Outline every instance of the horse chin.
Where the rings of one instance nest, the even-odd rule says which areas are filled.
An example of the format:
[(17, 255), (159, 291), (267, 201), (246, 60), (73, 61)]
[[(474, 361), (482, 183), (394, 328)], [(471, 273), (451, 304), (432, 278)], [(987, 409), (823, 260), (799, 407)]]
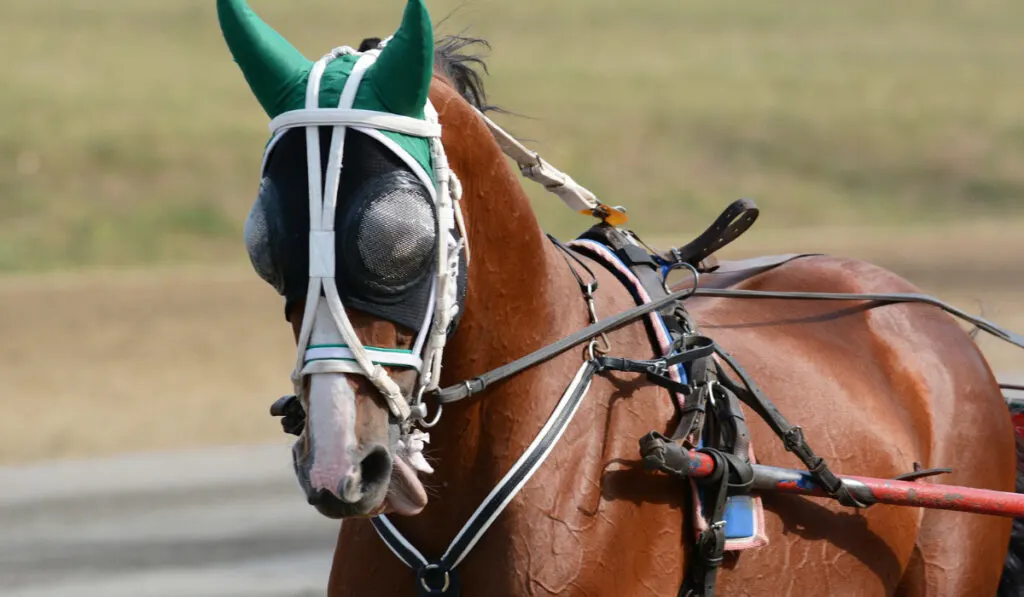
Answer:
[(428, 499), (424, 485), (419, 478), (415, 469), (401, 457), (395, 457), (390, 486), (381, 513), (393, 513), (404, 516), (412, 516), (420, 513), (427, 506)]

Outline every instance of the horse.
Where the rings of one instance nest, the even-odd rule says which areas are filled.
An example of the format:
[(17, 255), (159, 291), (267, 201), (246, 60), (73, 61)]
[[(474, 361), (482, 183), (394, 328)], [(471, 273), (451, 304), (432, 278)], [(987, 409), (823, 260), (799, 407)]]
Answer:
[[(422, 0), (409, 0), (400, 28), (390, 40), (367, 39), (358, 51), (337, 51), (313, 65), (238, 0), (218, 0), (221, 23), (232, 52), (273, 123), (297, 113), (291, 127), (279, 128), (265, 155), (262, 188), (245, 229), (255, 270), (286, 297), (285, 313), (300, 351), (294, 376), (305, 422), (293, 449), (296, 475), (309, 503), (330, 519), (343, 519), (327, 588), (329, 596), (444, 594), (449, 590), (409, 568), (379, 536), (381, 518), (423, 554), (438, 557), (541, 431), (594, 346), (576, 346), (459, 402), (447, 404), (428, 424), (416, 378), (436, 366), (432, 387), (458, 384), (548, 345), (604, 317), (636, 306), (635, 298), (603, 263), (583, 253), (568, 254), (546, 235), (482, 113), (489, 108), (473, 48), (480, 40), (452, 37), (436, 41)], [(691, 321), (733, 355), (836, 472), (888, 478), (920, 466), (953, 468), (948, 483), (1012, 492), (1016, 473), (1014, 434), (1000, 388), (974, 340), (950, 317), (928, 305), (899, 304), (870, 309), (855, 301), (837, 303), (776, 299), (753, 302), (695, 295), (684, 302)], [(458, 588), (467, 595), (675, 595), (683, 585), (694, 550), (693, 493), (676, 480), (643, 469), (636, 440), (653, 430), (669, 434), (681, 417), (669, 392), (633, 372), (601, 372), (545, 461), (458, 563)], [(725, 555), (716, 584), (719, 595), (991, 595), (997, 591), (1010, 536), (1010, 519), (879, 505), (862, 510), (800, 496), (764, 494), (765, 546)], [(734, 289), (861, 293), (916, 292), (913, 284), (874, 264), (833, 256), (814, 254), (721, 283)], [(655, 350), (649, 328), (638, 320), (606, 334), (606, 348), (623, 357), (646, 360)], [(749, 433), (760, 464), (800, 466), (764, 422), (748, 415)], [(428, 209), (429, 183), (462, 191), (443, 219)], [(426, 333), (440, 360), (415, 364), (388, 361), (386, 353), (421, 348)], [(452, 281), (436, 302), (455, 297), (439, 326), (420, 322), (435, 303), (422, 297)], [(401, 135), (430, 136), (408, 120), (440, 125), (439, 146), (416, 145)], [(593, 273), (592, 296), (581, 295), (580, 268)], [(404, 290), (387, 294), (386, 276), (400, 272)], [(430, 436), (408, 434), (410, 420), (421, 420)], [(373, 210), (379, 197), (395, 197), (396, 209)], [(320, 369), (308, 346), (320, 347), (330, 365)], [(302, 94), (322, 78), (320, 102)], [(337, 205), (320, 221), (317, 201)], [(357, 71), (367, 82), (346, 93)], [(446, 278), (417, 273), (435, 266)], [(386, 137), (369, 129), (392, 126)]]

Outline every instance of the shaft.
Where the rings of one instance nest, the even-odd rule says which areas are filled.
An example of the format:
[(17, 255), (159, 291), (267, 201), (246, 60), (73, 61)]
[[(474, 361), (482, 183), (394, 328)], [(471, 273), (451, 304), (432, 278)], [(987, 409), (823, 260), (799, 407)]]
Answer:
[[(840, 476), (844, 483), (857, 499), (867, 504), (886, 504), (948, 510), (1008, 517), (1024, 517), (1024, 494), (930, 483), (854, 476)], [(753, 465), (754, 472), (753, 491), (782, 493), (824, 497), (830, 497), (814, 480), (808, 472), (762, 465)], [(691, 477), (703, 477), (712, 475), (715, 466), (711, 456), (691, 450), (689, 472)]]

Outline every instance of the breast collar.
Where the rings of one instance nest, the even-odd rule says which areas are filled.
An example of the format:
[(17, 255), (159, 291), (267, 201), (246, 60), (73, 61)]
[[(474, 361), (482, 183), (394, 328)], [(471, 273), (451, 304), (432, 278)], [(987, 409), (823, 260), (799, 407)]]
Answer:
[[(291, 377), (297, 397), (302, 396), (305, 376), (317, 373), (350, 373), (365, 376), (384, 397), (393, 416), (406, 425), (425, 416), (422, 394), (438, 387), (442, 358), (450, 327), (459, 311), (458, 282), (462, 255), (469, 262), (468, 241), (460, 206), (461, 186), (457, 177), (450, 169), (442, 143), (437, 113), (428, 99), (424, 107), (425, 120), (383, 112), (352, 108), (361, 80), (386, 44), (386, 40), (376, 49), (360, 53), (347, 46), (334, 49), (315, 64), (309, 76), (304, 109), (288, 111), (270, 121), (271, 140), (265, 149), (261, 171), (265, 171), (271, 151), (289, 129), (305, 128), (309, 187), (309, 279), (303, 318), (297, 342), (297, 357)], [(344, 151), (345, 131), (350, 128), (371, 137), (395, 154), (428, 189), (438, 217), (437, 260), (430, 285), (430, 294), (423, 323), (410, 350), (367, 346), (359, 340), (343, 305), (336, 282), (335, 215)], [(319, 108), (320, 81), (328, 63), (346, 54), (359, 56), (335, 108)], [(381, 130), (429, 139), (433, 179), (413, 156)], [(309, 343), (316, 317), (331, 317), (345, 343), (323, 347)], [(413, 394), (407, 398), (383, 366), (415, 369), (419, 375)], [(320, 126), (333, 126), (325, 179), (320, 170), (321, 150), (319, 130)]]

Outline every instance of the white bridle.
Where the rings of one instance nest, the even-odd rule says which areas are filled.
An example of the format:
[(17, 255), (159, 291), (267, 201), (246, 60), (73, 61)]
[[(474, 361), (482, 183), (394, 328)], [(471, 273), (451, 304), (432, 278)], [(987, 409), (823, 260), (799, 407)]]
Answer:
[[(306, 136), (310, 208), (309, 281), (304, 314), (297, 344), (297, 359), (291, 376), (296, 395), (302, 398), (305, 376), (318, 373), (353, 373), (365, 376), (382, 393), (392, 414), (402, 422), (424, 418), (426, 410), (422, 402), (423, 393), (438, 388), (443, 355), (449, 328), (459, 309), (457, 297), (460, 256), (464, 251), (468, 267), (470, 254), (468, 236), (460, 204), (462, 189), (457, 176), (450, 168), (441, 139), (441, 129), (436, 111), (428, 99), (424, 107), (425, 120), (383, 112), (351, 108), (364, 73), (373, 65), (388, 40), (375, 49), (360, 53), (347, 46), (336, 48), (315, 63), (308, 80), (304, 109), (284, 112), (269, 123), (272, 138), (263, 155), (263, 170), (274, 147), (289, 129), (304, 127)], [(411, 349), (367, 347), (359, 340), (340, 299), (335, 278), (334, 219), (344, 153), (345, 131), (350, 127), (381, 143), (399, 157), (428, 189), (438, 216), (437, 259), (425, 320)], [(614, 224), (616, 218), (625, 219), (621, 212), (598, 201), (593, 194), (531, 151), (477, 110), (504, 153), (517, 162), (523, 175), (547, 188), (575, 211), (604, 215)], [(359, 56), (341, 94), (337, 108), (319, 108), (320, 78), (331, 61), (345, 55)], [(434, 177), (433, 181), (417, 160), (381, 131), (388, 131), (428, 139)], [(329, 314), (345, 343), (340, 345), (310, 345), (310, 337), (318, 313)], [(413, 396), (405, 396), (383, 366), (411, 367), (419, 373)], [(325, 179), (321, 175), (319, 126), (333, 126)]]
[[(336, 48), (316, 62), (309, 76), (304, 109), (286, 112), (273, 119), (269, 126), (273, 136), (265, 151), (262, 165), (265, 170), (270, 151), (289, 129), (301, 127), (306, 129), (309, 194), (309, 282), (303, 319), (297, 343), (297, 356), (292, 378), (296, 395), (302, 397), (305, 377), (317, 373), (352, 373), (365, 376), (383, 395), (392, 414), (402, 422), (410, 421), (414, 406), (420, 406), (422, 393), (438, 387), (443, 352), (449, 328), (458, 311), (457, 289), (461, 252), (469, 259), (468, 241), (460, 206), (461, 185), (449, 166), (441, 140), (441, 130), (436, 111), (428, 100), (425, 106), (426, 121), (384, 112), (353, 109), (352, 105), (364, 74), (375, 62), (386, 42), (378, 48), (360, 53), (348, 47)], [(437, 260), (424, 322), (411, 349), (367, 347), (358, 338), (340, 298), (335, 278), (335, 210), (344, 153), (345, 132), (350, 127), (381, 143), (401, 159), (428, 189), (438, 217)], [(332, 60), (345, 55), (359, 55), (335, 109), (319, 108), (320, 81), (327, 66)], [(405, 149), (383, 134), (382, 130), (429, 139), (434, 180)], [(345, 343), (337, 345), (310, 345), (310, 337), (318, 314), (331, 317)], [(385, 365), (416, 369), (418, 379), (413, 395), (407, 398), (385, 369)], [(321, 172), (320, 126), (333, 126), (325, 179)], [(425, 409), (417, 408), (415, 412), (421, 418)]]

